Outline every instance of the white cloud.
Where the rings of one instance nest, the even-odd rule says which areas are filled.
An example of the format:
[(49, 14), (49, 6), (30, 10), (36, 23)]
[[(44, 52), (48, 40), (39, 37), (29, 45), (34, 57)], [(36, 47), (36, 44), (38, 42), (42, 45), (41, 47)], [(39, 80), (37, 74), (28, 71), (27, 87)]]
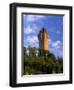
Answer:
[(48, 43), (49, 41), (49, 46), (51, 43), (51, 39), (49, 37)]
[(39, 26), (32, 22), (35, 21), (36, 21), (45, 17), (46, 16), (36, 15), (27, 15), (25, 16), (27, 23), (27, 27), (24, 26), (24, 32), (25, 34), (38, 33), (38, 31), (39, 29), (38, 30)]
[(63, 55), (63, 49), (62, 42), (59, 40), (58, 40), (54, 42), (51, 41), (50, 45), (52, 46), (49, 46), (49, 49), (51, 53), (54, 53), (55, 57), (62, 57)]
[(33, 36), (29, 36), (27, 37), (27, 41), (34, 43), (32, 42), (38, 42), (38, 37), (34, 35)]
[(32, 15), (28, 15), (27, 17), (27, 21), (34, 21), (34, 16)]
[(31, 36), (28, 36), (26, 40), (27, 40), (27, 44), (31, 46), (31, 47), (36, 46), (34, 47), (38, 47), (38, 37), (35, 35)]
[(34, 29), (29, 26), (26, 28), (24, 28), (24, 33), (26, 34), (35, 33), (35, 31), (33, 30)]
[(59, 48), (61, 48), (62, 45), (61, 41), (57, 40), (56, 42), (52, 42), (52, 47)]
[(54, 54), (56, 58), (58, 57), (62, 57), (63, 55), (63, 50), (62, 52), (59, 48), (51, 47), (53, 48), (49, 48), (50, 52)]
[(38, 20), (44, 18), (46, 16), (34, 15), (27, 15), (27, 21), (32, 22), (36, 20)]

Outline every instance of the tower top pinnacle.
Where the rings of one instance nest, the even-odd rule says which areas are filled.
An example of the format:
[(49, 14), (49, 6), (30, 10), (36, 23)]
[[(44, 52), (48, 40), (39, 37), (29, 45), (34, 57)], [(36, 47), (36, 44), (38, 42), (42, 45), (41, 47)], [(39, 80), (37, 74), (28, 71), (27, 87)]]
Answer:
[(42, 33), (46, 32), (47, 34), (47, 32), (45, 28), (43, 26), (40, 32), (41, 33)]

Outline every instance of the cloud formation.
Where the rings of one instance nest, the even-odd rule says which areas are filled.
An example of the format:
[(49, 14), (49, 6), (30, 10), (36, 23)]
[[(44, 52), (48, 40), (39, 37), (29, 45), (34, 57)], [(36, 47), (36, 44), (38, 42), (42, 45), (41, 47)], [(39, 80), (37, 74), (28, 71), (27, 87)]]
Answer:
[(38, 47), (39, 41), (37, 36), (35, 35), (31, 36), (27, 36), (26, 38), (26, 42), (25, 40), (24, 43), (27, 44), (27, 46), (34, 47)]
[(53, 54), (57, 57), (63, 57), (63, 46), (61, 41), (59, 40), (58, 40), (54, 42), (51, 42), (49, 48), (50, 52), (55, 53)]
[(23, 23), (24, 21), (23, 29), (24, 27), (24, 47), (27, 47), (28, 49), (29, 44), (32, 48), (33, 47), (39, 48), (39, 45), (38, 34), (42, 27), (46, 28), (47, 31), (49, 35), (49, 50), (57, 57), (63, 57), (63, 16), (47, 15), (49, 16), (41, 15), (34, 15), (30, 14), (32, 15), (26, 15), (22, 16), (24, 17)]
[(28, 22), (33, 22), (40, 19), (43, 19), (45, 16), (33, 15), (27, 15), (27, 17), (26, 17)]
[(61, 41), (57, 40), (57, 41), (52, 43), (52, 46), (56, 48), (62, 48), (62, 45)]
[(24, 28), (24, 34), (28, 34), (35, 33), (35, 32), (31, 26), (26, 27), (28, 28)]

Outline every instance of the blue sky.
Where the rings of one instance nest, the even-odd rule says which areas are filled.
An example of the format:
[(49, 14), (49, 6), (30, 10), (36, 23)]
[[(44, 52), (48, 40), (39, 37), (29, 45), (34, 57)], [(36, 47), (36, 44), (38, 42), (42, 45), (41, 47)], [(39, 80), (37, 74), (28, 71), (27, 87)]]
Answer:
[(24, 47), (28, 48), (29, 44), (32, 48), (33, 47), (39, 48), (39, 45), (38, 34), (42, 27), (44, 27), (47, 31), (49, 35), (49, 51), (53, 53), (56, 57), (63, 57), (63, 16), (55, 15), (30, 15), (26, 14), (26, 16), (24, 13), (23, 18), (23, 26), (24, 34), (23, 32), (24, 35), (23, 36), (24, 40), (23, 38), (24, 46)]

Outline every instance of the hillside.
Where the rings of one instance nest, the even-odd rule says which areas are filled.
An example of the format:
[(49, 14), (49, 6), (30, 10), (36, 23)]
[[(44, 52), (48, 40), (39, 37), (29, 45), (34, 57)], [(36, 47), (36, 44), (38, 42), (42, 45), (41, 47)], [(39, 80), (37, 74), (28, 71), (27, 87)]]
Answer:
[(63, 62), (62, 58), (58, 58), (56, 59), (53, 54), (50, 53), (50, 54), (46, 56), (44, 53), (44, 56), (42, 52), (42, 55), (37, 55), (39, 56), (32, 55), (30, 56), (24, 55), (24, 74), (26, 75), (30, 75), (34, 74), (32, 75), (37, 74), (50, 74), (59, 73), (63, 73)]

